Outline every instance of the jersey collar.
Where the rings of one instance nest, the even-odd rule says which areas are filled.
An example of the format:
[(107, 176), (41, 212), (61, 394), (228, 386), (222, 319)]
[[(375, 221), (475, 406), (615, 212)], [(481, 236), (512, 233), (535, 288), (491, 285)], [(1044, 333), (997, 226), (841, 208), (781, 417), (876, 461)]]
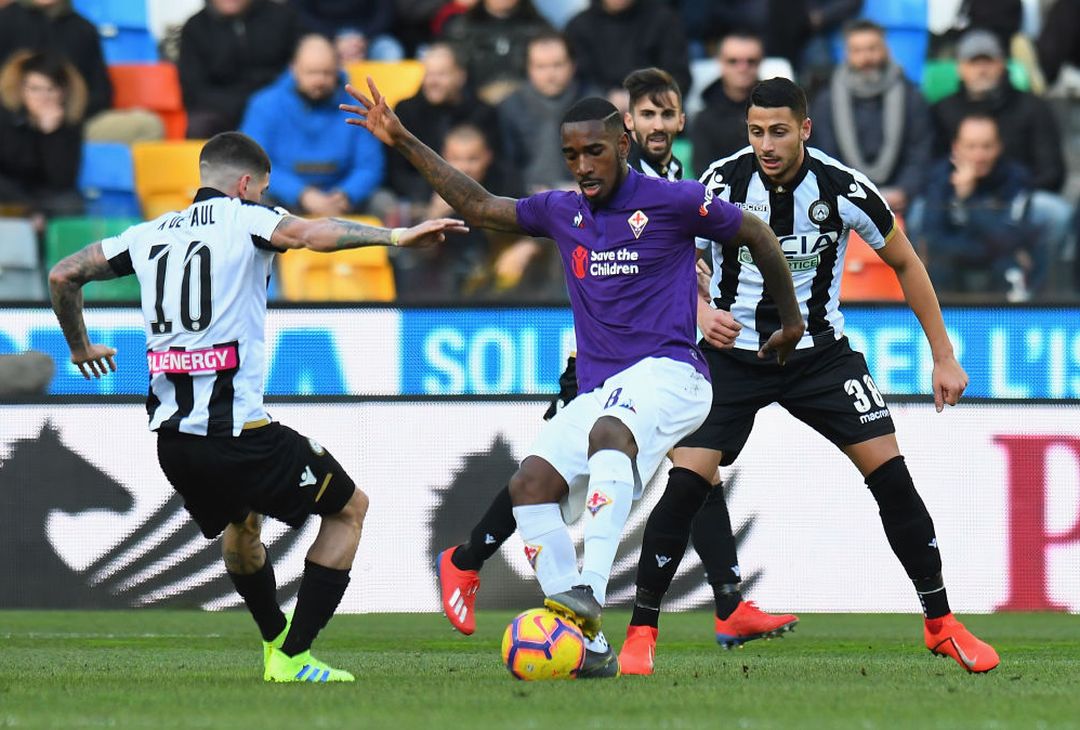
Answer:
[(226, 194), (214, 188), (206, 187), (202, 187), (197, 191), (193, 201), (193, 204), (220, 197), (228, 197)]

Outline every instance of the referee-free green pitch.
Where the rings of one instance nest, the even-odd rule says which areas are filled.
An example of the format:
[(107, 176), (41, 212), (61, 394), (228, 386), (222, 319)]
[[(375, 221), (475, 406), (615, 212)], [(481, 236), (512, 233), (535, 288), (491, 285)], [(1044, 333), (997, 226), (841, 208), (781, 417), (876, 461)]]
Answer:
[[(124, 612), (0, 612), (0, 727), (29, 728), (346, 728), (541, 728), (552, 730), (595, 728), (947, 728), (1080, 728), (1080, 616), (1052, 614), (1010, 614), (962, 617), (971, 629), (998, 648), (1002, 666), (988, 675), (971, 676), (950, 660), (934, 657), (922, 647), (920, 616), (803, 614), (797, 631), (784, 640), (754, 641), (741, 650), (725, 651), (713, 644), (709, 613), (671, 614), (662, 617), (656, 672), (652, 677), (625, 677), (613, 680), (530, 683), (514, 681), (500, 663), (499, 642), (510, 613), (480, 612), (475, 636), (453, 634), (442, 615), (373, 614), (337, 616), (315, 645), (316, 655), (357, 675), (352, 685), (270, 685), (262, 682), (260, 638), (247, 614), (147, 610)], [(618, 648), (629, 615), (612, 610), (604, 616), (610, 640)]]

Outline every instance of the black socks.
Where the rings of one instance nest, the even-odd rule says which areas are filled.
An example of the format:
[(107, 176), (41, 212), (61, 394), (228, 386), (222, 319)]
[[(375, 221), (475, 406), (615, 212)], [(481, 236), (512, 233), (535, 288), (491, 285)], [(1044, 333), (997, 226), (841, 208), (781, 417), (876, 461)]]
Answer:
[(491, 557), (516, 530), (516, 522), (513, 515), (511, 499), (509, 493), (509, 487), (505, 486), (496, 495), (488, 509), (472, 530), (469, 541), (457, 548), (451, 555), (451, 563), (460, 570), (479, 570), (485, 561)]
[(644, 533), (637, 574), (637, 591), (631, 625), (657, 626), (660, 602), (670, 585), (685, 553), (693, 519), (710, 491), (710, 483), (692, 470), (676, 467), (669, 471), (669, 480), (664, 492), (648, 519)]
[(296, 607), (289, 632), (282, 647), (282, 652), (291, 657), (308, 650), (318, 634), (326, 625), (338, 607), (349, 581), (349, 570), (328, 568), (306, 560), (305, 567), (298, 594)]
[(254, 619), (264, 640), (270, 641), (277, 637), (285, 627), (286, 621), (277, 601), (275, 574), (268, 555), (262, 567), (252, 574), (239, 574), (227, 571), (229, 577)]
[(879, 506), (879, 513), (889, 544), (915, 586), (927, 618), (937, 618), (950, 612), (941, 574), (941, 562), (933, 522), (921, 498), (917, 492), (902, 456), (897, 456), (882, 465), (864, 480)]

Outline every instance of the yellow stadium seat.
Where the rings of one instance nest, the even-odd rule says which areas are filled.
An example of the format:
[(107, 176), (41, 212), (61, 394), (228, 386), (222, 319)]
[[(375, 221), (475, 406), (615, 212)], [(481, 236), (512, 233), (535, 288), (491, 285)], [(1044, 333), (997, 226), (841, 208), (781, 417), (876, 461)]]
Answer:
[(347, 64), (346, 70), (352, 85), (369, 95), (366, 77), (371, 77), (391, 108), (402, 100), (415, 95), (419, 90), (424, 74), (423, 63), (415, 60), (404, 60), (394, 62), (364, 61)]
[(167, 212), (186, 208), (191, 202), (199, 186), (199, 154), (204, 143), (202, 140), (190, 140), (138, 142), (132, 145), (136, 194), (141, 204), (144, 217), (149, 220)]
[[(371, 246), (327, 254), (304, 249), (290, 251), (281, 256), (279, 269), (282, 295), (288, 301), (393, 301), (396, 295), (393, 273), (385, 246)], [(383, 225), (376, 217), (349, 217), (349, 219), (370, 225)]]

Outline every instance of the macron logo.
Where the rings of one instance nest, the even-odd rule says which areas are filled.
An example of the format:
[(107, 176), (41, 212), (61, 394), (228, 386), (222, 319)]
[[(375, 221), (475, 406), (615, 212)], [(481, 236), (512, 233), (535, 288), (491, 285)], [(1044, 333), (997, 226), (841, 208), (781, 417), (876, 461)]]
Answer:
[(655, 557), (657, 564), (659, 568), (663, 568), (673, 559), (669, 556), (665, 556), (657, 554), (656, 553)]
[(310, 486), (316, 483), (316, 479), (310, 467), (311, 466), (306, 466), (305, 471), (301, 473), (299, 484), (300, 487)]

